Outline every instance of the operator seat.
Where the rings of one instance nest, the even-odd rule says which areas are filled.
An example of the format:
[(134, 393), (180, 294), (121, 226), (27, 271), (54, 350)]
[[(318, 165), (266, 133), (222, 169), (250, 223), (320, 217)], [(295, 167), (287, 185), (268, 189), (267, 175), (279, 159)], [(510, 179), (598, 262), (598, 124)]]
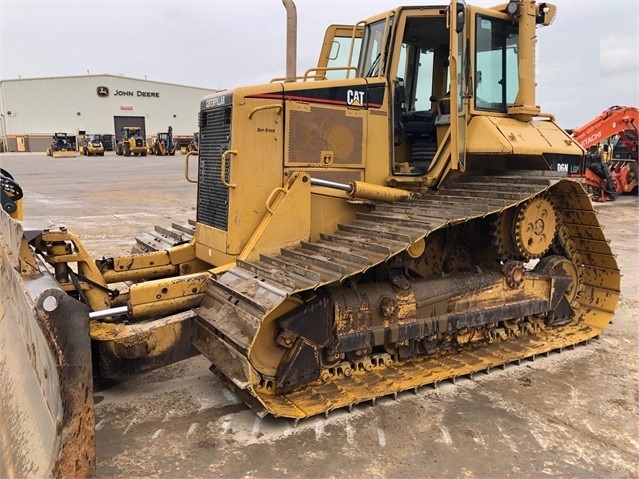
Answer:
[(404, 112), (403, 117), (404, 129), (406, 134), (419, 135), (435, 135), (435, 120), (436, 112), (433, 110), (427, 110), (423, 111)]

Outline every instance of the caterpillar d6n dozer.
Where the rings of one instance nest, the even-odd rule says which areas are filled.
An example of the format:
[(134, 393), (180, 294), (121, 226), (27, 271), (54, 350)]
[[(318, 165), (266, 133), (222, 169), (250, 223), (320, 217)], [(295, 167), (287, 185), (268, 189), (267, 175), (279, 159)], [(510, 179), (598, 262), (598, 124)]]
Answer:
[(123, 257), (93, 259), (78, 237), (65, 229), (23, 234), (19, 223), (2, 214), (2, 280), (1, 377), (4, 459), (11, 459), (10, 471), (34, 471), (62, 475), (90, 473), (93, 462), (92, 377), (122, 378), (203, 353), (216, 371), (255, 412), (297, 420), (513, 362), (584, 342), (600, 334), (612, 319), (621, 289), (619, 269), (582, 185), (561, 175), (584, 160), (584, 150), (535, 104), (535, 64), (537, 29), (553, 21), (555, 6), (530, 0), (511, 1), (492, 8), (477, 8), (456, 0), (445, 6), (399, 7), (352, 26), (329, 26), (317, 66), (298, 76), (295, 63), (295, 5), (284, 0), (289, 19), (286, 76), (269, 83), (219, 92), (201, 100), (197, 221), (191, 241), (168, 249)]

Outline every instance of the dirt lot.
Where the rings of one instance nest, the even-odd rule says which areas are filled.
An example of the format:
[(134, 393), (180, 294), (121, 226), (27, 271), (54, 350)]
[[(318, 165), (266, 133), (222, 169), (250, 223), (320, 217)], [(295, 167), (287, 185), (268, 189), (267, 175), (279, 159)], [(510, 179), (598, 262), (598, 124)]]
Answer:
[[(599, 339), (561, 354), (556, 353), (501, 370), (418, 391), (356, 407), (352, 413), (338, 411), (329, 416), (300, 422), (295, 428), (290, 421), (269, 417), (260, 420), (208, 371), (208, 362), (200, 356), (119, 384), (98, 385), (95, 392), (98, 461), (97, 477), (133, 477), (334, 478), (355, 477), (378, 478), (412, 477), (431, 478), (538, 478), (542, 477), (639, 478), (639, 346), (638, 199), (634, 196), (595, 206), (623, 271), (621, 300), (613, 323)], [(121, 158), (109, 153), (103, 158), (52, 159), (40, 154), (0, 154), (0, 165), (12, 173), (25, 191), (25, 228), (64, 225), (84, 238), (89, 249), (97, 256), (110, 256), (129, 252), (136, 233), (194, 217), (196, 186), (183, 180), (183, 157)]]

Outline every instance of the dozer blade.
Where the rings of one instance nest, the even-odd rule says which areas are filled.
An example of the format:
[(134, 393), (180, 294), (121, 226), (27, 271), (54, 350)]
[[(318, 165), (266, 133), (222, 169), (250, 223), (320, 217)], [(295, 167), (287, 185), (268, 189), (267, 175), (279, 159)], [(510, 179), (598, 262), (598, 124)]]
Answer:
[(54, 158), (61, 157), (74, 157), (78, 156), (78, 152), (70, 150), (66, 151), (55, 151), (51, 154)]
[(95, 461), (92, 368), (87, 308), (64, 293), (54, 278), (31, 253), (20, 224), (9, 217), (4, 211), (0, 211), (0, 442), (2, 453), (0, 457), (0, 477), (85, 477), (93, 474)]

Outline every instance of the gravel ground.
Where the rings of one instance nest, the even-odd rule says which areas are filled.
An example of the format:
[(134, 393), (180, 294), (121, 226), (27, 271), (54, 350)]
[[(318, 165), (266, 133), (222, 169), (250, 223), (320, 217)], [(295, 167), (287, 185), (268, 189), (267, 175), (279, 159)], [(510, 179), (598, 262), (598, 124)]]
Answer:
[[(423, 478), (540, 478), (544, 477), (631, 478), (639, 477), (639, 367), (637, 318), (639, 314), (638, 215), (637, 196), (626, 196), (614, 202), (594, 205), (622, 269), (622, 296), (613, 323), (600, 338), (575, 349), (466, 379), (401, 395), (396, 399), (380, 399), (375, 406), (363, 403), (351, 412), (337, 411), (328, 416), (300, 422), (296, 427), (289, 420), (257, 417), (208, 370), (209, 363), (199, 356), (118, 384), (103, 384), (96, 386), (97, 477), (356, 478), (418, 477)], [(0, 154), (0, 165), (14, 175), (25, 191), (25, 228), (64, 225), (84, 238), (91, 253), (101, 257), (128, 253), (138, 232), (194, 217), (196, 186), (184, 181), (182, 157), (121, 158), (109, 153), (103, 158), (52, 159), (40, 154)]]

